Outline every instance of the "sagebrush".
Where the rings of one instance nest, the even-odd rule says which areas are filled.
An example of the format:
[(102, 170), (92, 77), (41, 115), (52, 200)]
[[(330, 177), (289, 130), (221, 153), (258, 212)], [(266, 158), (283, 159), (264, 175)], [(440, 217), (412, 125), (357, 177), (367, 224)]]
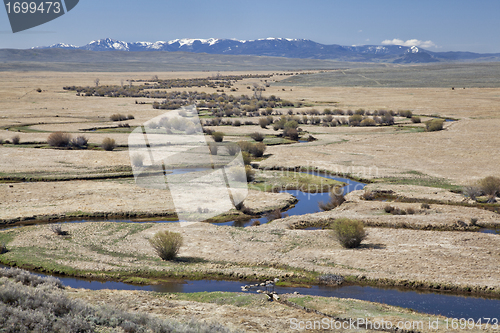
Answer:
[(354, 248), (358, 247), (361, 243), (367, 236), (366, 232), (365, 232), (363, 223), (361, 221), (353, 220), (345, 218), (340, 218), (342, 219), (337, 219), (329, 226), (333, 231), (334, 236), (344, 248)]
[(149, 242), (158, 256), (162, 259), (167, 261), (175, 259), (183, 242), (183, 238), (181, 234), (169, 231), (158, 231), (153, 237), (149, 239)]
[(59, 333), (76, 332), (80, 333), (103, 332), (153, 332), (157, 333), (178, 332), (188, 333), (201, 332), (231, 332), (227, 328), (217, 323), (208, 323), (193, 321), (185, 323), (174, 320), (165, 320), (139, 313), (129, 313), (112, 307), (108, 305), (94, 306), (79, 300), (68, 297), (60, 280), (52, 277), (40, 277), (19, 269), (0, 269), (0, 312), (0, 331), (7, 333), (30, 332), (52, 332)]

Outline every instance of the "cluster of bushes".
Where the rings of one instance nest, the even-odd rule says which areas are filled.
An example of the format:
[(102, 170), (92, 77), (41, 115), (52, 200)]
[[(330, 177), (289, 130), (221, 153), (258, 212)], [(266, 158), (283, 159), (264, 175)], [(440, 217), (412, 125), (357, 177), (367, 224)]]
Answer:
[(434, 119), (430, 120), (425, 123), (427, 132), (439, 131), (443, 129), (444, 120), (440, 119)]
[(191, 120), (187, 118), (181, 117), (174, 117), (170, 118), (164, 117), (158, 122), (153, 122), (155, 121), (148, 122), (146, 126), (151, 129), (157, 129), (164, 128), (170, 135), (172, 130), (183, 132), (189, 135), (191, 134), (198, 133), (202, 132), (202, 129), (199, 123), (195, 123)]
[(0, 140), (0, 145), (5, 144), (11, 143), (15, 145), (19, 144), (20, 142), (20, 136), (16, 134), (16, 135), (13, 136), (9, 142), (9, 140), (5, 140), (5, 142), (1, 137)]
[(63, 132), (54, 132), (49, 135), (47, 139), (48, 144), (53, 147), (58, 147), (62, 148), (67, 147), (72, 147), (81, 149), (82, 148), (86, 148), (88, 144), (88, 140), (85, 136), (81, 135), (73, 139), (70, 134)]
[(132, 115), (124, 116), (126, 115), (118, 114), (114, 114), (110, 116), (110, 120), (113, 121), (118, 121), (131, 120), (136, 118)]
[(3, 143), (7, 144), (11, 143), (15, 145), (19, 144), (20, 142), (20, 136), (16, 134), (16, 135), (13, 136), (9, 142), (9, 140), (5, 140), (5, 142), (1, 137), (0, 140), (0, 145), (5, 144)]
[(333, 221), (328, 227), (328, 228), (333, 230), (333, 235), (339, 242), (343, 247), (348, 248), (355, 248), (359, 246), (363, 240), (367, 237), (367, 233), (365, 232), (363, 223), (361, 221), (353, 220), (345, 218), (341, 218)]
[(496, 197), (500, 196), (500, 178), (492, 176), (489, 176), (480, 180), (476, 183), (469, 186), (465, 186), (462, 191), (464, 195), (465, 195), (473, 200), (478, 201), (482, 197), (486, 197), (486, 203), (496, 203)]
[[(83, 149), (88, 147), (88, 140), (85, 136), (81, 135), (73, 139), (70, 134), (63, 132), (55, 132), (51, 133), (47, 139), (48, 144), (53, 147), (66, 148), (70, 148)], [(113, 151), (116, 147), (116, 143), (114, 139), (106, 138), (102, 141), (101, 148), (107, 151)]]
[(163, 320), (146, 314), (130, 313), (113, 308), (108, 305), (95, 306), (68, 297), (60, 280), (53, 278), (43, 278), (19, 269), (0, 269), (0, 297), (0, 323), (1, 331), (7, 333), (30, 332), (53, 332), (57, 333), (76, 332), (82, 333), (101, 332), (155, 332), (159, 333), (176, 332), (192, 333), (197, 332), (230, 332), (227, 328), (216, 323), (206, 323), (193, 321), (186, 323), (170, 320)]
[[(166, 98), (164, 97), (154, 97), (163, 94), (155, 90), (162, 89), (202, 87), (215, 88), (231, 88), (234, 82), (248, 78), (270, 78), (272, 74), (241, 75), (222, 76), (203, 78), (181, 79), (165, 79), (163, 80), (156, 78), (148, 80), (129, 80), (129, 85), (114, 85), (89, 87), (75, 86), (67, 86), (63, 87), (64, 90), (75, 91), (80, 95), (89, 96), (124, 97)], [(139, 85), (133, 85), (133, 82), (139, 82), (144, 83)], [(155, 82), (151, 85), (149, 82)]]
[(387, 213), (394, 215), (412, 215), (416, 213), (416, 211), (412, 208), (411, 207), (406, 209), (406, 210), (388, 205), (387, 204), (384, 208), (384, 211)]
[[(267, 110), (277, 107), (283, 107), (290, 103), (283, 100), (273, 95), (266, 97), (260, 97), (244, 95), (237, 96), (217, 93), (210, 94), (203, 92), (182, 92), (174, 91), (172, 92), (161, 92), (161, 95), (150, 96), (150, 98), (164, 98), (162, 102), (153, 101), (153, 108), (158, 109), (176, 109), (182, 106), (195, 103), (201, 109), (207, 109), (213, 117), (218, 117), (247, 116), (247, 117), (260, 115), (259, 109), (265, 108)], [(261, 111), (264, 113), (268, 111)]]
[(257, 158), (262, 157), (267, 147), (264, 143), (260, 142), (254, 144), (248, 141), (239, 141), (238, 144), (242, 152), (250, 154)]
[(376, 110), (372, 111), (366, 111), (363, 109), (359, 109), (354, 111), (350, 110), (344, 111), (346, 110), (336, 109), (325, 108), (322, 113), (318, 110), (313, 108), (314, 109), (304, 110), (299, 113), (305, 115), (319, 116), (320, 115), (346, 115), (350, 116), (354, 115), (367, 116), (382, 116), (386, 115), (403, 117), (410, 118), (413, 116), (412, 111), (407, 110), (399, 111)]

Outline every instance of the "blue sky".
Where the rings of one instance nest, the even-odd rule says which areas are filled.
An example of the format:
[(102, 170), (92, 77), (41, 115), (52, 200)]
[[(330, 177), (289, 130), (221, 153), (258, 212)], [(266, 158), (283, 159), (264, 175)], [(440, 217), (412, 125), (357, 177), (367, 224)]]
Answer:
[(325, 0), (279, 0), (255, 1), (223, 0), (190, 0), (180, 1), (158, 0), (80, 0), (79, 4), (67, 14), (43, 25), (20, 33), (12, 34), (5, 9), (0, 11), (0, 48), (25, 48), (62, 42), (81, 46), (93, 40), (108, 37), (130, 42), (168, 40), (180, 38), (221, 38), (254, 39), (272, 37), (303, 38), (326, 44), (354, 45), (409, 44), (416, 44), (433, 51), (468, 51), (485, 53), (500, 52), (500, 37), (499, 30), (500, 0), (465, 1), (461, 0), (411, 0), (351, 0), (347, 1)]

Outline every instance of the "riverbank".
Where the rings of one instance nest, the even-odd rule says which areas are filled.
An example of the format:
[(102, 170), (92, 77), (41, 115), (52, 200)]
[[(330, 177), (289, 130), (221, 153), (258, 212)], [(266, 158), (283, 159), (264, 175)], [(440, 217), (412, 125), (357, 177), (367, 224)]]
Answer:
[[(55, 235), (46, 224), (0, 231), (0, 242), (6, 243), (9, 252), (0, 255), (0, 261), (6, 265), (17, 266), (44, 272), (106, 280), (114, 280), (135, 283), (157, 283), (169, 278), (263, 280), (280, 276), (283, 283), (299, 285), (318, 283), (319, 275), (334, 274), (346, 276), (347, 282), (379, 286), (398, 286), (413, 289), (440, 290), (473, 294), (500, 295), (500, 271), (490, 269), (496, 266), (500, 253), (498, 249), (498, 235), (478, 233), (448, 232), (379, 228), (367, 228), (368, 237), (359, 249), (345, 249), (339, 246), (327, 230), (290, 230), (279, 220), (258, 227), (240, 228), (199, 223), (184, 227), (177, 223), (128, 223), (106, 222), (68, 223), (61, 226), (69, 233), (67, 237)], [(177, 261), (166, 262), (159, 259), (148, 244), (148, 239), (159, 230), (169, 230), (181, 233), (185, 240)]]

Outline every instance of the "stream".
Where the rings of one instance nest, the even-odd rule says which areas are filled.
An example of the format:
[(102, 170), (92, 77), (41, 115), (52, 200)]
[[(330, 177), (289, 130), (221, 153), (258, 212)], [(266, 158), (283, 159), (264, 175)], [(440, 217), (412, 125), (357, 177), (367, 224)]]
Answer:
[[(420, 312), (455, 318), (472, 318), (476, 321), (481, 318), (500, 318), (500, 299), (480, 297), (451, 295), (441, 292), (422, 292), (402, 290), (395, 288), (381, 288), (351, 285), (334, 287), (314, 285), (309, 288), (297, 287), (275, 287), (275, 291), (280, 294), (297, 292), (304, 295), (310, 295), (328, 297), (351, 298), (410, 308)], [(111, 281), (104, 282), (57, 276), (64, 285), (74, 288), (82, 288), (94, 290), (107, 289), (130, 290), (141, 290), (170, 293), (176, 292), (181, 293), (206, 292), (220, 291), (229, 292), (241, 292), (241, 287), (249, 282), (208, 280), (188, 281), (179, 281), (154, 285), (135, 285)], [(296, 190), (285, 191), (293, 195), (299, 199), (295, 206), (285, 212), (290, 216), (319, 212), (318, 203), (322, 201), (326, 202), (329, 198), (329, 193), (307, 193)], [(336, 177), (324, 173), (308, 172), (311, 174), (340, 181), (347, 184), (343, 189), (344, 194), (357, 190), (363, 189), (366, 184), (345, 178)], [(243, 222), (234, 221), (216, 224), (243, 227), (251, 225), (257, 220), (261, 223), (267, 223), (266, 217)], [(495, 233), (496, 229), (482, 229), (482, 232)], [(174, 173), (192, 172), (192, 170), (185, 169), (178, 170)], [(157, 221), (168, 223), (177, 221)], [(40, 276), (45, 276), (44, 274), (34, 273)], [(83, 222), (87, 221), (76, 221), (68, 223)]]
[[(481, 318), (500, 318), (500, 299), (466, 296), (460, 296), (443, 293), (409, 291), (392, 288), (381, 288), (355, 285), (334, 287), (313, 285), (309, 288), (299, 287), (275, 287), (274, 291), (280, 294), (299, 292), (299, 294), (306, 295), (327, 297), (350, 298), (369, 301), (412, 309), (419, 312), (437, 315), (441, 315), (452, 318), (472, 318), (476, 321)], [(158, 285), (136, 285), (119, 282), (109, 281), (104, 282), (59, 276), (55, 276), (66, 286), (74, 288), (83, 288), (93, 290), (111, 289), (118, 290), (136, 290), (151, 291), (163, 293), (180, 293), (213, 292), (219, 291), (226, 292), (241, 292), (241, 287), (252, 282), (206, 280), (169, 282)], [(41, 276), (48, 276), (40, 273), (32, 273)]]

